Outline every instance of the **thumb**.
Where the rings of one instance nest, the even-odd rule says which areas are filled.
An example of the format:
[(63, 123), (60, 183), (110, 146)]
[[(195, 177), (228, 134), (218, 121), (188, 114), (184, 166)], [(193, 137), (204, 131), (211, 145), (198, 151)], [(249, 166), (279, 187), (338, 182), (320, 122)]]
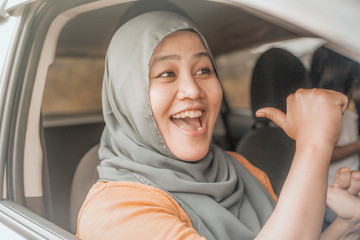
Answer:
[(275, 108), (269, 107), (264, 107), (266, 108), (262, 108), (256, 111), (255, 115), (257, 116), (255, 117), (263, 117), (267, 118), (271, 120), (282, 129), (285, 129), (286, 121), (286, 114), (283, 112)]
[(354, 215), (354, 211), (357, 207), (358, 203), (357, 197), (354, 196), (348, 193), (346, 190), (335, 187), (328, 187), (326, 205), (331, 209), (339, 216), (344, 219), (348, 218), (352, 218)]
[(341, 102), (339, 103), (342, 111), (342, 115), (344, 113), (347, 108), (349, 103), (348, 104), (348, 99), (344, 94), (341, 99)]
[(344, 113), (347, 108), (348, 104), (349, 104), (349, 100), (347, 96), (339, 92), (337, 92), (333, 90), (327, 90), (330, 92), (334, 93), (334, 98), (338, 103), (340, 106), (342, 113)]

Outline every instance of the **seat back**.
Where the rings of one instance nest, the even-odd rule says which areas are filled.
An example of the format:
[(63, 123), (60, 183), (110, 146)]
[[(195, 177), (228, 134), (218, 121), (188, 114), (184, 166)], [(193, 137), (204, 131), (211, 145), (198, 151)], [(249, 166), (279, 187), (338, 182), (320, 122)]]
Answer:
[(266, 126), (268, 127), (262, 127), (253, 130), (247, 133), (237, 146), (236, 152), (240, 153), (254, 165), (259, 168), (267, 174), (273, 187), (274, 191), (278, 196), (281, 191), (282, 186), (288, 174), (295, 151), (295, 141), (289, 138), (283, 130), (279, 128)]
[(236, 151), (244, 156), (253, 164), (264, 171), (268, 176), (273, 186), (275, 193), (279, 194), (289, 171), (295, 151), (295, 142), (291, 139), (278, 127), (265, 118), (257, 118), (254, 113), (259, 109), (265, 107), (274, 107), (286, 112), (286, 97), (301, 87), (305, 87), (305, 82), (306, 70), (302, 63), (292, 54), (284, 49), (272, 48), (261, 55), (256, 64), (253, 73), (251, 87), (251, 102), (253, 115), (255, 122), (253, 127), (237, 144)]
[(72, 183), (70, 199), (70, 228), (73, 233), (75, 233), (77, 228), (77, 219), (80, 208), (85, 199), (88, 192), (94, 183), (98, 180), (98, 176), (97, 167), (99, 165), (100, 161), (98, 154), (99, 144), (90, 149), (83, 157), (80, 161), (78, 166), (75, 172)]

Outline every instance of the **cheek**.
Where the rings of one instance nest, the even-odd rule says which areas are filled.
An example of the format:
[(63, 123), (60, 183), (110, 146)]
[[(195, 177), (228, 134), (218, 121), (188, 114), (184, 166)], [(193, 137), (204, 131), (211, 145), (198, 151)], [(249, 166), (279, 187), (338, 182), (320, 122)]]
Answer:
[(162, 135), (167, 123), (168, 125), (167, 120), (169, 120), (169, 109), (171, 108), (172, 100), (172, 93), (171, 88), (164, 86), (160, 84), (152, 84), (154, 85), (150, 85), (149, 92), (149, 96), (152, 113), (158, 127)]
[(160, 118), (162, 111), (162, 106), (164, 102), (164, 95), (162, 94), (162, 90), (156, 85), (152, 85), (151, 83), (149, 90), (149, 96), (151, 108), (153, 115), (158, 126), (159, 128), (159, 124), (158, 122)]
[(222, 101), (223, 96), (223, 92), (222, 88), (219, 81), (218, 83), (217, 81), (217, 84), (216, 93), (215, 93), (217, 97), (218, 104), (219, 108)]
[(220, 84), (218, 80), (216, 79), (210, 83), (206, 90), (209, 97), (211, 106), (217, 109), (213, 109), (217, 111), (218, 111), (220, 107), (223, 95), (223, 92)]

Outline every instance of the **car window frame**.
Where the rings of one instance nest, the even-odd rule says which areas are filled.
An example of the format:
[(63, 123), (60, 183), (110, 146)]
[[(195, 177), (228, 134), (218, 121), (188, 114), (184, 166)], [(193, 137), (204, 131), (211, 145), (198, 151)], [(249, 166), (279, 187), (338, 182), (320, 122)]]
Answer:
[[(13, 9), (7, 17), (9, 19), (3, 19), (1, 28), (6, 24), (11, 24), (12, 18), (16, 18), (16, 23), (12, 26), (13, 31), (7, 44), (0, 47), (7, 47), (4, 66), (1, 72), (1, 111), (0, 122), (1, 126), (0, 145), (0, 195), (1, 199), (0, 204), (0, 226), (2, 237), (13, 237), (25, 239), (76, 239), (76, 237), (24, 207), (22, 168), (18, 160), (22, 159), (23, 150), (21, 148), (23, 142), (21, 138), (26, 130), (19, 127), (19, 120), (26, 115), (28, 111), (22, 111), (21, 100), (27, 93), (20, 93), (21, 87), (27, 86), (21, 81), (17, 81), (25, 75), (23, 67), (23, 59), (27, 59), (29, 53), (27, 50), (27, 41), (31, 35), (30, 26), (34, 23), (36, 14), (41, 5), (39, 2), (31, 5), (19, 5), (19, 7)], [(18, 147), (16, 143), (21, 143)]]

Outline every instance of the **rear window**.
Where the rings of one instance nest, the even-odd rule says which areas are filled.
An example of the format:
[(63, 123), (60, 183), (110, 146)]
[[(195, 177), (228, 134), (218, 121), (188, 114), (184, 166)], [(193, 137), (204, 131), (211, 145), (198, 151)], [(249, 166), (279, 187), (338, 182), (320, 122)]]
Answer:
[(101, 93), (102, 81), (104, 70), (104, 58), (66, 57), (57, 57), (54, 63), (49, 70), (44, 93), (42, 107), (43, 115), (61, 115), (76, 114), (97, 113), (101, 113), (102, 109), (101, 102)]

